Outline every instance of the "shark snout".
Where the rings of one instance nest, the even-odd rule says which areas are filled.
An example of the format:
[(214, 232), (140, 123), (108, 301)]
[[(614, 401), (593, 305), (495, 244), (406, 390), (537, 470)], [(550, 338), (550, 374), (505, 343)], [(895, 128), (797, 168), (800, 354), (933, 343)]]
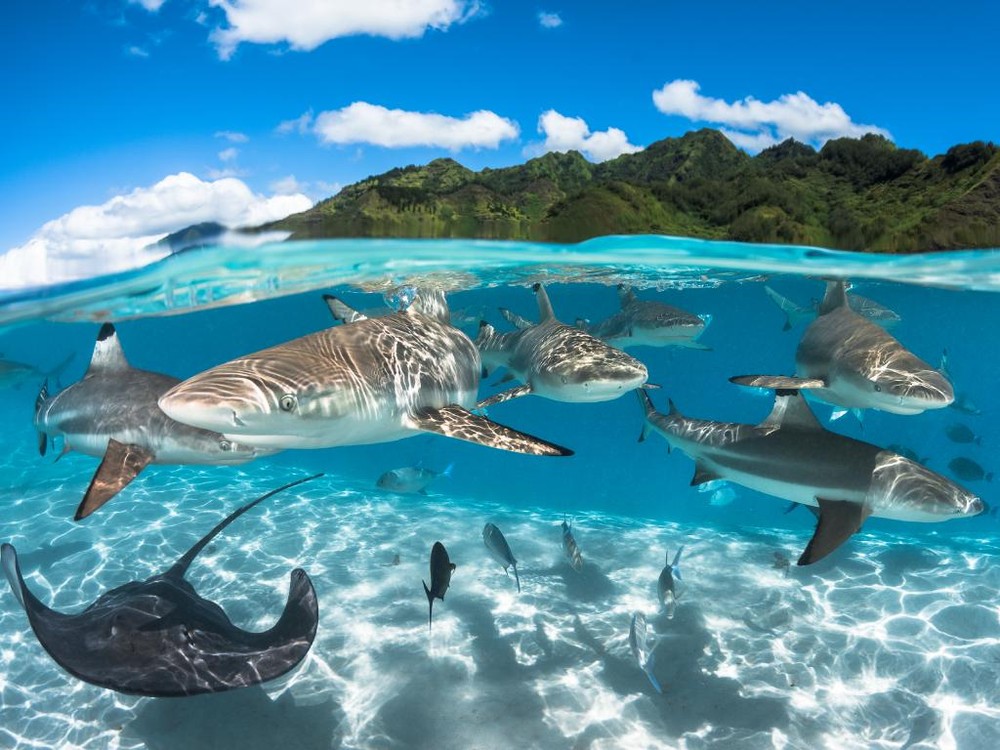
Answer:
[(900, 407), (905, 408), (915, 408), (921, 411), (928, 409), (943, 408), (951, 404), (954, 400), (954, 390), (950, 383), (943, 377), (937, 373), (932, 371), (921, 377), (915, 376), (886, 384), (883, 388), (890, 394), (897, 399)]
[(255, 384), (248, 380), (239, 378), (229, 378), (225, 381), (202, 380), (197, 376), (177, 385), (162, 396), (157, 403), (162, 411), (177, 422), (226, 434), (237, 434), (257, 416), (265, 413), (267, 401), (265, 396)]

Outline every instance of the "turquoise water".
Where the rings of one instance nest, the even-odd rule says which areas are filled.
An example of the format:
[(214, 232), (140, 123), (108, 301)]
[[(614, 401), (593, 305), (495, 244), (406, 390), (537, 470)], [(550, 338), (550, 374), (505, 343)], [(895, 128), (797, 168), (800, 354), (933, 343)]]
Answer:
[[(823, 292), (822, 276), (849, 277), (856, 292), (889, 307), (902, 318), (891, 332), (915, 353), (935, 365), (946, 348), (954, 387), (979, 414), (944, 409), (907, 417), (871, 411), (828, 423), (830, 406), (813, 407), (830, 429), (882, 446), (902, 445), (947, 477), (957, 456), (996, 471), (1000, 253), (980, 252), (884, 259), (807, 249), (629, 236), (567, 246), (472, 242), (345, 241), (194, 250), (121, 276), (0, 298), (0, 353), (38, 369), (1, 390), (0, 538), (17, 546), (29, 585), (54, 608), (76, 612), (109, 588), (159, 572), (237, 505), (287, 481), (321, 470), (325, 477), (270, 500), (225, 531), (194, 563), (188, 579), (243, 627), (260, 630), (270, 626), (284, 602), (291, 567), (305, 567), (320, 593), (320, 629), (311, 653), (293, 674), (258, 688), (186, 699), (133, 698), (84, 684), (62, 672), (40, 647), (13, 595), (0, 591), (0, 747), (175, 748), (341, 747), (994, 748), (1000, 745), (1000, 608), (1000, 548), (993, 514), (929, 525), (870, 519), (862, 531), (826, 560), (804, 569), (793, 565), (812, 533), (813, 516), (736, 485), (689, 487), (694, 463), (656, 437), (636, 443), (643, 421), (633, 396), (597, 404), (570, 404), (529, 397), (491, 407), (491, 418), (574, 450), (572, 458), (533, 458), (427, 435), (386, 444), (281, 453), (236, 467), (152, 466), (103, 509), (79, 524), (71, 519), (98, 461), (72, 452), (57, 461), (39, 456), (31, 415), (41, 375), (76, 353), (60, 379), (67, 386), (85, 371), (99, 323), (113, 320), (132, 365), (180, 377), (330, 325), (320, 293), (334, 292), (359, 309), (383, 306), (383, 292), (402, 283), (442, 287), (470, 336), (483, 316), (502, 329), (501, 305), (533, 321), (538, 316), (530, 284), (544, 281), (559, 319), (602, 318), (619, 309), (614, 284), (712, 319), (701, 339), (711, 350), (643, 347), (629, 350), (649, 367), (655, 405), (665, 412), (668, 396), (690, 417), (758, 423), (771, 409), (770, 395), (729, 384), (729, 376), (751, 372), (790, 374), (804, 323), (782, 332), (783, 315), (763, 291), (766, 285), (804, 306)], [(458, 567), (429, 634), (422, 586), (432, 542), (442, 540)], [(683, 583), (674, 619), (657, 615), (656, 584), (665, 553), (683, 544)], [(453, 473), (430, 484), (428, 496), (394, 494), (375, 487), (385, 470), (417, 465)], [(662, 696), (653, 690), (628, 648), (629, 621), (637, 610), (648, 615)], [(479, 536), (487, 520), (501, 527), (519, 561), (521, 595), (488, 554)], [(569, 517), (586, 564), (575, 572), (562, 554), (560, 525)], [(1000, 501), (993, 481), (956, 479), (995, 507)], [(946, 434), (956, 423), (968, 426), (979, 442), (957, 443)], [(789, 573), (772, 565), (777, 551), (794, 561)]]

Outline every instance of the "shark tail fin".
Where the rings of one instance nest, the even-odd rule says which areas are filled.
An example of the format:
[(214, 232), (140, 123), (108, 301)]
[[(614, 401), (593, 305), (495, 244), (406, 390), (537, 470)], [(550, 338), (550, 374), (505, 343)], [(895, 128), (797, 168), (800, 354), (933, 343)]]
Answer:
[(453, 476), (454, 462), (450, 462), (442, 472), (440, 472), (440, 476), (450, 478)]
[(428, 623), (429, 631), (432, 630), (432, 621), (433, 599), (434, 598), (432, 592), (428, 588), (425, 582), (422, 579), (422, 584), (429, 603), (429, 616)]
[(76, 355), (75, 352), (72, 352), (51, 370), (45, 373), (46, 375), (46, 380), (50, 378), (54, 379), (57, 388), (61, 388), (60, 379), (61, 376), (74, 359)]
[[(34, 415), (36, 426), (40, 412), (48, 398), (48, 379), (46, 378), (42, 385), (36, 398), (34, 410)], [(40, 430), (38, 432), (38, 448), (41, 456), (45, 456), (48, 442), (46, 433)]]

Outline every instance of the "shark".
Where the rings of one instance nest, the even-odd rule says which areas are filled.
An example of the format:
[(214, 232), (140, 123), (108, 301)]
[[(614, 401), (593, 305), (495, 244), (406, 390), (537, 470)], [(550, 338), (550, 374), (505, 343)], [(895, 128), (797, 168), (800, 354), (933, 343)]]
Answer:
[(189, 426), (175, 421), (162, 412), (157, 404), (158, 399), (181, 380), (167, 375), (135, 368), (129, 364), (114, 326), (107, 322), (100, 329), (88, 369), (80, 381), (53, 395), (49, 395), (47, 383), (43, 384), (35, 403), (34, 423), (39, 435), (38, 450), (44, 457), (50, 440), (61, 436), (63, 453), (76, 451), (102, 459), (74, 515), (75, 521), (87, 517), (124, 489), (148, 464), (200, 464), (221, 465), (242, 464), (262, 455), (261, 451), (225, 437), (218, 432)]
[(954, 391), (950, 382), (940, 372), (908, 350), (885, 330), (852, 310), (849, 304), (844, 281), (829, 281), (817, 318), (807, 328), (796, 350), (796, 376), (743, 375), (731, 378), (732, 382), (743, 385), (777, 389), (809, 390), (811, 396), (847, 410), (871, 408), (897, 414), (909, 415), (946, 407), (954, 401)]
[[(901, 318), (895, 311), (869, 298), (852, 293), (848, 298), (848, 304), (853, 311), (884, 328), (888, 329), (893, 327), (900, 322)], [(765, 285), (764, 290), (769, 298), (785, 315), (785, 321), (782, 330), (787, 331), (800, 322), (813, 319), (817, 314), (820, 302), (814, 299), (810, 306), (801, 306), (780, 294), (770, 287)]]
[(711, 320), (710, 316), (698, 316), (658, 301), (640, 300), (632, 289), (620, 283), (617, 288), (621, 308), (618, 312), (592, 326), (586, 319), (577, 318), (576, 325), (612, 346), (621, 349), (637, 346), (663, 347), (674, 346), (705, 350), (711, 349), (697, 340)]
[(259, 684), (286, 674), (304, 659), (315, 638), (318, 624), (318, 601), (312, 582), (304, 570), (297, 568), (291, 572), (288, 598), (282, 614), (273, 627), (259, 634), (236, 628), (219, 605), (200, 596), (184, 577), (198, 554), (227, 526), (258, 504), (276, 494), (321, 476), (317, 475), (286, 484), (242, 506), (219, 523), (164, 572), (143, 581), (132, 581), (105, 593), (80, 613), (62, 614), (44, 605), (26, 585), (15, 548), (5, 542), (0, 549), (0, 565), (41, 646), (68, 674), (88, 683), (134, 696), (173, 697), (220, 692)]
[(806, 566), (824, 558), (857, 532), (868, 517), (874, 517), (913, 522), (939, 522), (981, 514), (986, 506), (980, 498), (945, 477), (897, 453), (823, 429), (799, 391), (778, 390), (771, 413), (759, 424), (729, 423), (683, 417), (671, 401), (669, 414), (658, 413), (646, 392), (638, 391), (645, 418), (640, 441), (653, 432), (661, 435), (671, 447), (678, 448), (696, 461), (692, 486), (715, 480), (728, 480), (757, 491), (810, 507), (819, 519), (813, 535), (797, 563)]
[(442, 294), (423, 292), (405, 309), (371, 319), (333, 296), (326, 300), (332, 311), (344, 323), (217, 365), (175, 386), (159, 398), (159, 407), (175, 421), (218, 432), (244, 444), (266, 449), (315, 448), (388, 442), (425, 433), (434, 433), (503, 450), (534, 455), (567, 456), (573, 451), (497, 423), (474, 411), (482, 366), (479, 352), (469, 337), (449, 324), (449, 313)]
[(511, 333), (498, 333), (488, 322), (482, 321), (476, 341), (487, 374), (495, 368), (504, 367), (508, 370), (501, 382), (518, 379), (524, 383), (479, 402), (480, 409), (530, 394), (564, 402), (596, 402), (613, 400), (636, 388), (645, 387), (648, 376), (647, 368), (638, 360), (581, 329), (558, 322), (544, 287), (536, 283), (533, 288), (538, 304), (540, 320), (536, 325), (503, 309), (503, 314), (517, 329)]

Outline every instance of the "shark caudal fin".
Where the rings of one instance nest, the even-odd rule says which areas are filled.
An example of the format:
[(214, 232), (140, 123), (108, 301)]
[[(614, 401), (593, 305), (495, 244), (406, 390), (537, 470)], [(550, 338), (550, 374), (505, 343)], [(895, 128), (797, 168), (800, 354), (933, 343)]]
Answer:
[[(48, 399), (48, 379), (46, 378), (42, 385), (36, 398), (34, 410), (34, 420), (37, 427), (38, 424), (38, 417), (45, 403)], [(48, 437), (45, 432), (38, 430), (38, 448), (40, 456), (45, 456), (48, 443)]]
[(428, 600), (429, 608), (429, 616), (428, 621), (429, 631), (432, 630), (432, 620), (433, 600), (434, 598), (432, 593), (425, 583), (422, 579), (422, 584), (426, 595)]
[(644, 442), (649, 435), (651, 428), (650, 417), (656, 412), (655, 407), (651, 399), (644, 389), (635, 389), (643, 414), (644, 422), (637, 442)]
[(771, 301), (774, 302), (785, 315), (785, 320), (782, 330), (787, 331), (791, 329), (796, 324), (811, 317), (815, 312), (812, 308), (800, 306), (778, 293), (768, 286), (765, 285), (764, 290)]
[(494, 422), (487, 418), (473, 413), (461, 406), (453, 404), (442, 408), (425, 408), (410, 416), (409, 424), (416, 429), (507, 451), (533, 455), (556, 456), (568, 456), (574, 454), (571, 450)]

